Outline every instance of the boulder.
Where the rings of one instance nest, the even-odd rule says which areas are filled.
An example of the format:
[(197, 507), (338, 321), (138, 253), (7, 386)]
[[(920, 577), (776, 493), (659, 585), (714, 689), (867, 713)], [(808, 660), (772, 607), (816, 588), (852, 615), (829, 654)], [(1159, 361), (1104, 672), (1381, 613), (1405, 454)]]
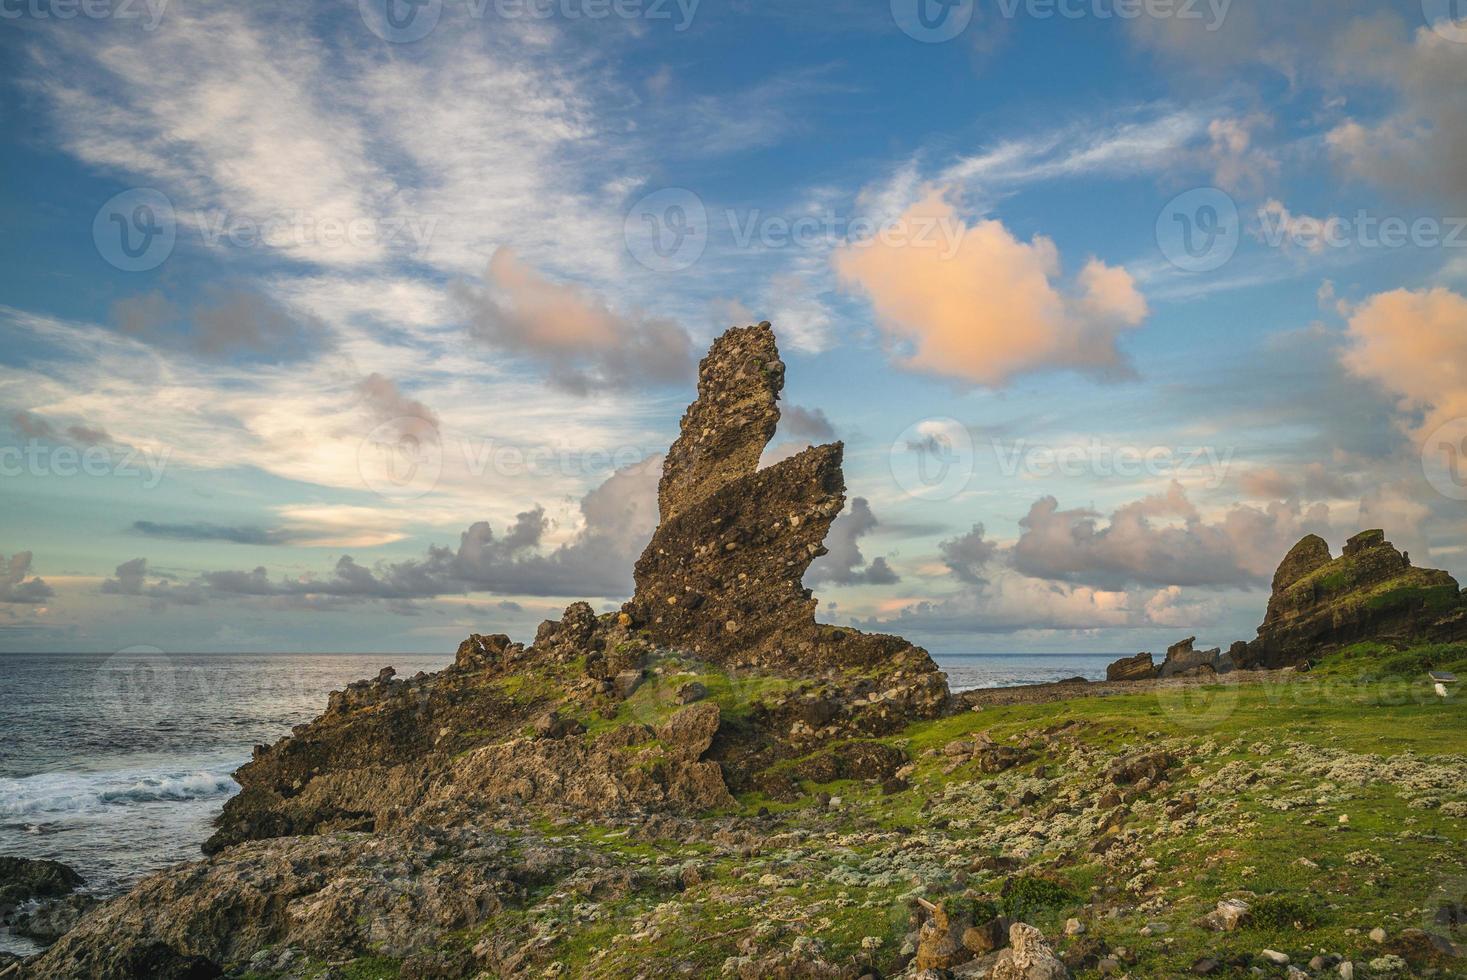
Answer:
[(1154, 679), (1157, 675), (1157, 669), (1155, 665), (1153, 655), (1149, 653), (1138, 653), (1136, 656), (1120, 659), (1107, 667), (1107, 681), (1129, 681)]
[(1010, 947), (1000, 953), (988, 975), (989, 980), (1068, 980), (1070, 975), (1063, 963), (1048, 946), (1041, 931), (1020, 921), (1010, 927)]
[(0, 857), (0, 909), (8, 909), (35, 899), (60, 898), (82, 886), (85, 882), (76, 871), (61, 862), (15, 857)]

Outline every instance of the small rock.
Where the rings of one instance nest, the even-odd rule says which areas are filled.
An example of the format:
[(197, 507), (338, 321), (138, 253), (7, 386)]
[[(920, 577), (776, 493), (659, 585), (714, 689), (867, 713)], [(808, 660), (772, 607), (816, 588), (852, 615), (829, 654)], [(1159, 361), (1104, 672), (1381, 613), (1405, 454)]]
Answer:
[(701, 700), (708, 696), (708, 691), (705, 685), (696, 681), (683, 684), (677, 691), (675, 697), (678, 703), (685, 704), (693, 703)]
[(1194, 962), (1190, 971), (1193, 975), (1202, 976), (1209, 976), (1217, 973), (1221, 968), (1219, 962), (1210, 958), (1201, 958)]
[(1382, 928), (1378, 927), (1371, 930), (1369, 934), (1369, 938), (1373, 943), (1380, 944), (1384, 943), (1387, 938), (1387, 932)]
[(1337, 970), (1339, 977), (1343, 980), (1354, 980), (1354, 967), (1351, 961), (1345, 960), (1338, 965)]
[(1260, 957), (1270, 963), (1280, 966), (1287, 966), (1290, 962), (1290, 958), (1287, 954), (1277, 951), (1269, 949), (1265, 949), (1260, 952)]
[(1085, 934), (1086, 930), (1086, 926), (1078, 919), (1070, 918), (1066, 923), (1064, 931), (1066, 936), (1079, 936)]

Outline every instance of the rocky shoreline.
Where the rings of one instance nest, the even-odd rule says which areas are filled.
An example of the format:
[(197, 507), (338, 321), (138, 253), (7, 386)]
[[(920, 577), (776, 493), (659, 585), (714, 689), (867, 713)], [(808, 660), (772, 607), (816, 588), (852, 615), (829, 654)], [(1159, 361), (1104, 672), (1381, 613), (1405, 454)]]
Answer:
[[(2, 978), (264, 978), (674, 976), (1048, 980), (1072, 976), (1271, 975), (1453, 975), (1458, 904), (1447, 903), (1445, 933), (1397, 923), (1364, 961), (1361, 943), (1329, 924), (1373, 908), (1386, 860), (1375, 835), (1336, 855), (1352, 832), (1334, 811), (1360, 799), (1381, 814), (1421, 807), (1399, 849), (1416, 862), (1462, 839), (1455, 822), (1467, 815), (1467, 758), (1385, 759), (1279, 717), (1277, 732), (1238, 728), (1246, 718), (1272, 718), (1274, 688), (1303, 682), (1301, 650), (1395, 635), (1459, 636), (1461, 594), (1435, 574), (1413, 569), (1379, 536), (1357, 537), (1339, 560), (1304, 542), (1284, 562), (1259, 640), (1225, 655), (1178, 643), (1162, 666), (1133, 657), (1108, 681), (952, 693), (928, 653), (900, 638), (820, 624), (803, 577), (845, 501), (840, 443), (815, 447), (761, 470), (757, 463), (777, 424), (784, 371), (769, 323), (728, 331), (700, 365), (699, 392), (669, 453), (659, 492), (660, 523), (637, 566), (635, 596), (611, 614), (576, 602), (525, 646), (501, 635), (471, 635), (448, 670), (401, 679), (391, 668), (330, 695), (325, 714), (271, 746), (257, 746), (198, 861), (163, 872), (85, 914), (40, 957), (0, 967)], [(1349, 908), (1286, 904), (1270, 852), (1285, 811), (1303, 812), (1319, 833), (1316, 886), (1349, 890)], [(1454, 704), (1393, 736), (1406, 745), (1462, 723)], [(1230, 668), (1226, 715), (1198, 712), (1189, 696), (1211, 691)], [(1310, 924), (1313, 960), (1287, 929)], [(1185, 931), (1209, 956), (1173, 943)], [(1230, 870), (1245, 850), (1265, 862)], [(1415, 886), (1425, 867), (1395, 874)]]

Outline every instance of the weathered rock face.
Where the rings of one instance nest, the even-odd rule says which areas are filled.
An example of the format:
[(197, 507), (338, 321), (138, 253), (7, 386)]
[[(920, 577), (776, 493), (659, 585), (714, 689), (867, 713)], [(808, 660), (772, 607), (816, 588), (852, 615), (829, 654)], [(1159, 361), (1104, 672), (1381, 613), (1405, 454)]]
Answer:
[(1139, 653), (1133, 657), (1121, 659), (1109, 665), (1107, 669), (1107, 681), (1122, 681), (1149, 680), (1157, 677), (1157, 670), (1152, 653)]
[(1193, 649), (1197, 637), (1190, 637), (1168, 648), (1166, 659), (1157, 673), (1160, 678), (1208, 676), (1225, 673), (1232, 669), (1231, 656), (1222, 654), (1220, 649), (1200, 651)]
[(817, 602), (801, 581), (812, 560), (826, 553), (822, 541), (845, 501), (841, 443), (818, 446), (759, 471), (760, 454), (775, 432), (785, 373), (769, 323), (731, 330), (718, 339), (700, 366), (699, 396), (684, 415), (680, 436), (669, 451), (659, 491), (661, 523), (635, 568), (636, 592), (623, 611), (657, 641), (722, 665), (808, 673), (844, 667), (877, 668), (896, 677), (935, 674), (936, 668), (926, 653), (900, 640), (817, 626), (814, 617)]
[(1417, 568), (1386, 540), (1382, 530), (1367, 530), (1349, 539), (1340, 558), (1331, 558), (1327, 544), (1315, 535), (1307, 536), (1290, 551), (1276, 573), (1267, 612), (1256, 639), (1233, 655), (1238, 667), (1280, 669), (1360, 641), (1411, 642), (1427, 640), (1452, 640), (1467, 637), (1467, 607), (1457, 582), (1445, 571)]
[(56, 898), (67, 895), (82, 885), (84, 880), (71, 868), (56, 861), (30, 859), (15, 857), (0, 857), (0, 911), (34, 899)]

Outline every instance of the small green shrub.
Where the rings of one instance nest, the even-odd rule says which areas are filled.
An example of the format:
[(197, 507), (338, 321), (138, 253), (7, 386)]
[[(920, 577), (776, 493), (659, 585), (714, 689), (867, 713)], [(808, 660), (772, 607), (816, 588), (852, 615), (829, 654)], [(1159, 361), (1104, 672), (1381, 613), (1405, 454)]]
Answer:
[(1037, 913), (1053, 909), (1062, 909), (1079, 903), (1081, 899), (1061, 885), (1048, 879), (1026, 876), (1015, 876), (1006, 881), (1001, 894), (1002, 910), (1011, 919), (1026, 920)]
[(1281, 895), (1264, 898), (1254, 904), (1251, 913), (1251, 919), (1254, 926), (1262, 929), (1277, 930), (1289, 928), (1304, 930), (1319, 928), (1325, 920), (1325, 909), (1321, 902), (1312, 897)]

